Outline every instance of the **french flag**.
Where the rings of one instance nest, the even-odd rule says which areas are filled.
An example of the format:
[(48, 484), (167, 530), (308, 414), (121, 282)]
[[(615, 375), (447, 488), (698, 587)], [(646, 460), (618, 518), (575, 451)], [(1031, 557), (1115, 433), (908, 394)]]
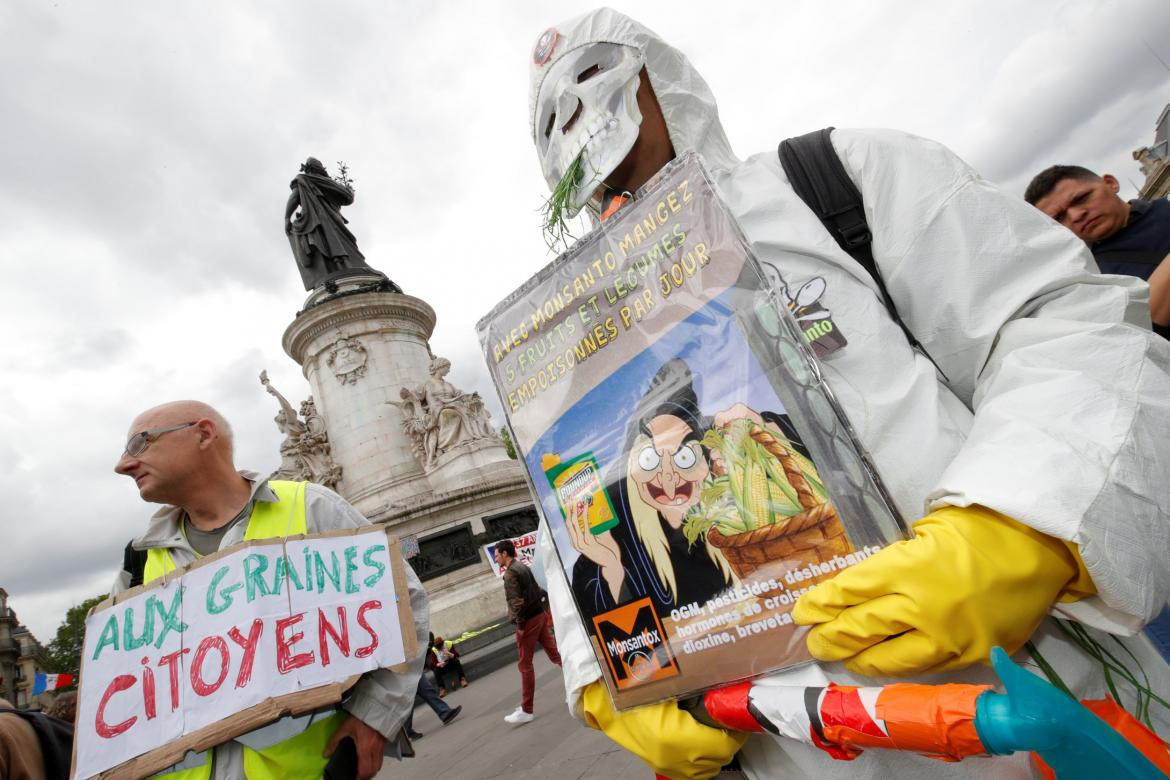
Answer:
[(74, 680), (74, 676), (70, 674), (52, 674), (36, 673), (32, 695), (36, 695), (47, 691), (51, 691), (65, 688), (73, 684)]

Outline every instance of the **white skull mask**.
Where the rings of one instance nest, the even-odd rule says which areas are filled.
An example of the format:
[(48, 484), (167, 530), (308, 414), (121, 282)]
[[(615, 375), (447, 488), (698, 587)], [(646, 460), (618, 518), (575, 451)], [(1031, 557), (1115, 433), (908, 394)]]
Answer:
[(583, 178), (571, 196), (568, 206), (570, 216), (577, 214), (590, 199), (595, 189), (622, 162), (637, 140), (642, 117), (636, 97), (643, 60), (637, 48), (611, 43), (595, 43), (569, 51), (553, 65), (541, 85), (536, 114), (536, 141), (543, 172), (551, 190), (555, 189), (574, 160), (583, 151)]

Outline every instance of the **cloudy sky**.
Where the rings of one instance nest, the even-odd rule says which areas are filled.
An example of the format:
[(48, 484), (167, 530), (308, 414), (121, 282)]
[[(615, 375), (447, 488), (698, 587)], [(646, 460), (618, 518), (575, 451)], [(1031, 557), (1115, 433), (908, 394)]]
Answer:
[[(239, 462), (266, 472), (279, 463), (275, 403), (257, 381), (261, 368), (294, 404), (309, 393), (299, 368), (281, 349), (281, 335), (305, 297), (281, 224), (289, 182), (307, 156), (349, 164), (358, 199), (345, 213), (368, 261), (439, 312), (432, 348), (453, 361), (453, 383), (494, 399), (472, 329), (477, 319), (549, 259), (537, 224), (543, 189), (526, 122), (528, 56), (541, 30), (591, 7), (575, 2), (510, 3), (102, 2), (16, 0), (0, 6), (0, 131), (5, 159), (0, 184), (0, 491), (0, 579), (21, 619), (48, 642), (68, 606), (106, 590), (127, 540), (140, 532), (149, 513), (130, 481), (111, 472), (133, 416), (150, 405), (184, 396), (208, 400), (235, 422)], [(1007, 190), (1020, 193), (1032, 174), (1053, 162), (1074, 162), (1118, 175), (1128, 196), (1142, 179), (1130, 151), (1152, 142), (1154, 120), (1170, 99), (1170, 5), (1163, 0), (1035, 2), (821, 2), (727, 3), (642, 1), (629, 10), (686, 51), (714, 89), (732, 145), (742, 155), (774, 149), (779, 139), (829, 125), (897, 127), (944, 142)]]

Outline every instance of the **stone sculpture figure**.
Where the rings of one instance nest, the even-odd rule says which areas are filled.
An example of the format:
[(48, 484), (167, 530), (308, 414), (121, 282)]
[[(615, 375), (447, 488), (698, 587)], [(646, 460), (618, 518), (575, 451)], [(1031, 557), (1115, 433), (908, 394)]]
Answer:
[(426, 470), (435, 466), (439, 456), (460, 446), (473, 441), (498, 438), (490, 422), (490, 415), (478, 393), (464, 393), (445, 379), (451, 363), (443, 357), (432, 357), (430, 364), (430, 379), (414, 388), (404, 387), (400, 390), (401, 401), (389, 401), (403, 413), (403, 431), (410, 437), (415, 454)]
[(270, 475), (269, 479), (281, 479), (297, 481), (310, 481), (335, 489), (341, 478), (342, 470), (332, 459), (330, 446), (324, 424), (311, 397), (300, 405), (303, 421), (287, 400), (269, 382), (266, 371), (261, 371), (260, 379), (266, 390), (280, 402), (280, 410), (274, 419), (278, 428), (285, 437), (281, 444), (281, 463), (279, 468)]
[(423, 395), (427, 412), (427, 428), (435, 431), (437, 441), (436, 448), (444, 451), (464, 440), (482, 438), (482, 432), (477, 417), (485, 410), (478, 393), (463, 393), (445, 379), (451, 364), (446, 358), (433, 357), (430, 364), (430, 377), (423, 386)]
[(317, 411), (314, 400), (311, 395), (308, 399), (302, 402), (300, 410), (300, 414), (305, 423), (307, 436), (312, 438), (314, 442), (318, 441), (327, 442), (327, 434), (323, 420)]
[(369, 269), (357, 246), (356, 239), (347, 227), (347, 221), (341, 214), (340, 209), (353, 203), (355, 193), (351, 187), (330, 177), (319, 160), (311, 157), (300, 168), (300, 172), (290, 183), (291, 192), (285, 208), (285, 229), (306, 290), (313, 290), (331, 277), (343, 275), (348, 269)]
[(435, 437), (430, 436), (425, 422), (426, 416), (423, 398), (408, 387), (402, 387), (399, 394), (402, 401), (387, 401), (399, 409), (403, 417), (402, 428), (410, 440), (413, 454), (421, 465), (428, 467), (434, 462), (436, 455), (434, 449)]

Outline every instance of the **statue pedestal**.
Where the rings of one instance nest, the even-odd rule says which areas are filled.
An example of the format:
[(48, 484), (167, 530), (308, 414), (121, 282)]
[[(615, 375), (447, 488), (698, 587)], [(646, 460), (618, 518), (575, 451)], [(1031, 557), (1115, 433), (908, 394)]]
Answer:
[(368, 517), (377, 508), (431, 489), (413, 453), (412, 444), (402, 430), (399, 412), (386, 402), (397, 399), (399, 388), (426, 380), (431, 357), (428, 342), (436, 321), (434, 310), (423, 300), (399, 293), (361, 291), (363, 286), (382, 278), (353, 275), (338, 284), (336, 294), (314, 289), (303, 310), (284, 332), (283, 349), (301, 365), (319, 411), (327, 426), (334, 461), (343, 468), (338, 491)]
[(426, 301), (379, 287), (385, 276), (356, 273), (337, 280), (332, 289), (316, 288), (283, 336), (284, 351), (301, 365), (326, 428), (334, 462), (343, 469), (337, 491), (373, 522), (389, 525), (398, 537), (417, 536), (421, 554), (412, 561), (430, 596), (432, 626), (437, 633), (453, 636), (506, 614), (500, 581), (492, 572), (480, 545), (492, 540), (517, 535), (535, 526), (535, 511), (520, 462), (509, 459), (499, 438), (472, 438), (446, 447), (424, 468), (415, 440), (405, 431), (402, 407), (402, 388), (416, 389), (432, 378), (432, 355), (428, 342), (437, 317)]
[[(509, 459), (502, 442), (487, 440), (475, 440), (443, 453), (438, 457), (428, 476), (432, 483), (446, 489), (451, 489), (488, 482), (505, 473), (509, 478), (516, 476), (518, 463)], [(523, 480), (523, 475), (521, 471), (518, 475)]]

